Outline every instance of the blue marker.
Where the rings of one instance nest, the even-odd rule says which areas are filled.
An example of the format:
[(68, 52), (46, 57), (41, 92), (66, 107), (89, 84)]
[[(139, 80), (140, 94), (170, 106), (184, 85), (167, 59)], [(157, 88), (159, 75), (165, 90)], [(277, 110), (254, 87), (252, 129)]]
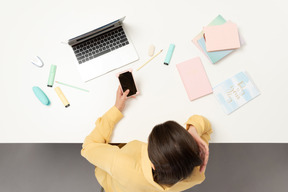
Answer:
[(35, 86), (32, 88), (32, 89), (37, 98), (45, 105), (50, 105), (50, 101), (46, 95), (39, 87)]
[(167, 54), (165, 59), (164, 64), (168, 65), (169, 64), (174, 50), (175, 46), (174, 44), (170, 44)]

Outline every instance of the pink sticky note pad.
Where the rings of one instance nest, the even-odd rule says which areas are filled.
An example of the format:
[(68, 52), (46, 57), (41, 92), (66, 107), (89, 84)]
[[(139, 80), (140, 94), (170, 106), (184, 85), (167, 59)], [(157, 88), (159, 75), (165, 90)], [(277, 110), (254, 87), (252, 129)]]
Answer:
[(176, 66), (184, 86), (189, 98), (191, 101), (201, 97), (209, 94), (213, 91), (205, 70), (203, 65), (199, 57), (195, 57), (197, 58), (194, 58), (178, 64)]
[(203, 31), (205, 35), (206, 46), (207, 52), (224, 50), (236, 49), (240, 47), (240, 43), (238, 29), (236, 24), (230, 21), (229, 21), (224, 24), (215, 26), (208, 26), (203, 28)]

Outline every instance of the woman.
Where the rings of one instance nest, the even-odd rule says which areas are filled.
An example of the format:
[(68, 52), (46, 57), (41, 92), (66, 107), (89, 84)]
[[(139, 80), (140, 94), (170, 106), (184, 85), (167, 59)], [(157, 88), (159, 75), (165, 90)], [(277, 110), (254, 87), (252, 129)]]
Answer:
[(96, 128), (86, 137), (81, 151), (81, 155), (86, 158), (89, 162), (96, 166), (95, 173), (97, 179), (106, 192), (135, 192), (182, 191), (191, 187), (204, 181), (205, 177), (204, 173), (208, 160), (209, 154), (208, 143), (212, 131), (210, 123), (206, 118), (196, 115), (190, 117), (186, 123), (186, 130), (176, 122), (170, 121), (155, 126), (149, 136), (148, 140), (148, 144), (138, 141), (131, 141), (121, 148), (108, 144), (115, 125), (123, 116), (122, 111), (124, 110), (125, 104), (129, 90), (122, 93), (120, 87), (118, 87), (115, 105), (100, 118), (96, 122)]

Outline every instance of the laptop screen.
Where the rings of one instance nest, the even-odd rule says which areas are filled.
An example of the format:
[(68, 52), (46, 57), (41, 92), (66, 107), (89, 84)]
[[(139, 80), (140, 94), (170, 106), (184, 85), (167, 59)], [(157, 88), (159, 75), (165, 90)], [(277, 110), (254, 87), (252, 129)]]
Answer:
[(84, 34), (78, 36), (69, 40), (68, 43), (68, 44), (72, 46), (73, 45), (80, 42), (81, 41), (97, 34), (97, 33), (101, 34), (100, 33), (107, 30), (108, 29), (113, 28), (115, 24), (120, 23), (122, 23), (125, 18), (126, 17), (123, 17), (119, 19), (105, 25), (91, 31)]

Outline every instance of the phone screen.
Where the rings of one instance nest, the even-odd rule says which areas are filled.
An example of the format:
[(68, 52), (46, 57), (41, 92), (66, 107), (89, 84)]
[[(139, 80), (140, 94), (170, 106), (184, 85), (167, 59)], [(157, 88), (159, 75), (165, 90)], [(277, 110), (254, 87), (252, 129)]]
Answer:
[(123, 92), (124, 92), (128, 89), (130, 90), (128, 96), (130, 96), (136, 94), (137, 92), (136, 86), (131, 72), (127, 71), (127, 72), (120, 74), (119, 77), (118, 76)]

